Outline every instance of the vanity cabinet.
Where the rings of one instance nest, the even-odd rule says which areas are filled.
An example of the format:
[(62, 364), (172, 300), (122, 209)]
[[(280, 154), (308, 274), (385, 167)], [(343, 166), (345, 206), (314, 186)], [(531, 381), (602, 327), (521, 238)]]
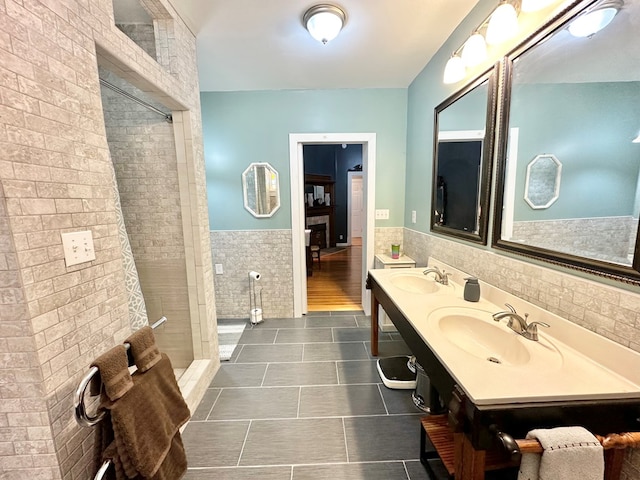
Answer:
[[(406, 255), (402, 255), (398, 258), (395, 259), (386, 254), (376, 254), (374, 262), (374, 268), (379, 269), (381, 268), (386, 269), (397, 269), (414, 268), (416, 264), (415, 260)], [(390, 331), (396, 331), (396, 329), (392, 322), (388, 318), (383, 308), (381, 306), (378, 313), (380, 329), (385, 332)]]
[[(476, 401), (466, 393), (463, 385), (459, 385), (450, 370), (452, 365), (445, 365), (418, 332), (411, 321), (405, 316), (406, 308), (401, 309), (372, 275), (373, 270), (367, 278), (367, 286), (371, 291), (371, 352), (373, 356), (378, 356), (378, 306), (382, 307), (429, 377), (431, 385), (437, 390), (444, 404), (448, 406), (447, 422), (455, 438), (455, 480), (484, 480), (487, 455), (496, 451), (505, 451), (499, 440), (502, 433), (513, 439), (523, 439), (529, 431), (538, 428), (581, 425), (595, 434), (604, 435), (614, 432), (640, 431), (640, 394), (621, 398), (610, 397), (588, 398), (578, 395), (570, 400), (553, 400), (553, 396), (533, 400), (495, 401), (485, 398)], [(624, 454), (617, 450), (607, 450), (605, 457), (613, 466), (610, 470), (619, 469)], [(419, 302), (423, 311), (427, 311), (428, 298), (422, 297)], [(482, 378), (483, 383), (492, 384), (492, 378)], [(615, 479), (615, 475), (606, 478)], [(518, 374), (526, 375), (525, 371)]]

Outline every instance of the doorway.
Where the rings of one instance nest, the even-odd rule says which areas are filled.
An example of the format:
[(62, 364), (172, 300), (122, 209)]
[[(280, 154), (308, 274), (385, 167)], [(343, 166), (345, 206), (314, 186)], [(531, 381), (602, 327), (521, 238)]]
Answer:
[(353, 246), (362, 245), (363, 228), (364, 220), (364, 186), (362, 173), (357, 171), (350, 171), (348, 174), (348, 187), (347, 198), (348, 202), (347, 209), (347, 232), (348, 230), (347, 244)]
[(292, 245), (294, 300), (294, 316), (299, 317), (308, 312), (307, 298), (306, 249), (304, 232), (305, 224), (304, 191), (304, 160), (303, 149), (304, 145), (317, 144), (362, 144), (363, 205), (364, 203), (363, 241), (359, 274), (361, 282), (360, 297), (363, 310), (367, 316), (370, 312), (370, 293), (365, 287), (366, 272), (373, 267), (374, 253), (375, 164), (376, 154), (376, 133), (345, 133), (343, 134), (289, 134), (290, 156), (291, 200), (292, 222)]

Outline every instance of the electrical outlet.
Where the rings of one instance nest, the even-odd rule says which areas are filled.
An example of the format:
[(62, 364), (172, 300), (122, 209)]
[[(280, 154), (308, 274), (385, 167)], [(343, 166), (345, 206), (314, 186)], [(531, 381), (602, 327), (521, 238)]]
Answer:
[(411, 221), (414, 225), (417, 221), (417, 214), (415, 210), (412, 210), (411, 217)]
[(339, 235), (339, 239), (342, 240), (343, 240), (343, 235), (341, 235), (343, 234)]
[(375, 214), (375, 219), (386, 220), (384, 219), (389, 219), (389, 210), (387, 209), (376, 209)]
[(214, 265), (215, 269), (215, 273), (216, 275), (220, 275), (223, 274), (223, 265), (221, 264), (216, 264)]
[(80, 231), (82, 232), (61, 233), (65, 261), (67, 267), (91, 261), (96, 259), (92, 235), (92, 231)]

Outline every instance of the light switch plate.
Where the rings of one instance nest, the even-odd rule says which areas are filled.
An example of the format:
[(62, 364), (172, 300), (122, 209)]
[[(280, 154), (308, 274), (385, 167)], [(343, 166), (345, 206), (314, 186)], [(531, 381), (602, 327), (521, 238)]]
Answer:
[(387, 209), (376, 209), (375, 214), (375, 218), (378, 219), (389, 219), (389, 210)]
[(411, 215), (411, 221), (414, 225), (416, 223), (417, 219), (417, 214), (415, 210), (412, 210)]
[(65, 233), (61, 234), (63, 246), (66, 265), (67, 267), (95, 260), (96, 259), (92, 235), (92, 231), (82, 231), (78, 232)]

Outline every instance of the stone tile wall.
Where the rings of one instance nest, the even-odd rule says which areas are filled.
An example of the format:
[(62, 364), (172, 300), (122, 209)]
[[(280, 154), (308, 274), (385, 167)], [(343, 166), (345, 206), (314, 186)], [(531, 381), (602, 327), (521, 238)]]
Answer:
[(513, 241), (526, 240), (526, 243), (540, 247), (571, 254), (618, 263), (630, 264), (629, 253), (633, 252), (638, 221), (629, 215), (620, 217), (602, 217), (540, 221), (514, 222), (513, 231)]
[[(165, 0), (143, 0), (158, 13), (154, 21), (158, 62), (115, 27), (111, 0), (30, 0), (0, 0), (0, 151), (0, 182), (3, 210), (0, 221), (0, 350), (0, 374), (2, 381), (0, 412), (0, 477), (10, 479), (85, 479), (93, 477), (91, 429), (79, 428), (73, 419), (72, 394), (92, 360), (131, 333), (112, 185), (113, 166), (108, 149), (98, 79), (98, 63), (174, 110), (178, 170), (181, 180), (181, 219), (185, 236), (191, 318), (194, 356), (211, 359), (201, 377), (212, 376), (218, 364), (215, 331), (215, 315), (198, 86), (195, 56), (195, 39)], [(92, 230), (97, 260), (69, 268), (63, 260), (61, 232)], [(23, 368), (21, 379), (14, 377)]]
[(391, 244), (401, 244), (401, 253), (406, 253), (403, 243), (404, 227), (375, 227), (375, 249), (374, 254), (385, 253), (383, 254), (391, 255)]
[[(636, 351), (640, 351), (640, 289), (636, 288), (632, 291), (607, 285), (598, 281), (554, 270), (522, 260), (504, 256), (494, 251), (474, 247), (458, 242), (411, 230), (405, 229), (404, 241), (406, 253), (417, 261), (417, 265), (424, 266), (431, 256), (497, 287)], [(640, 478), (640, 455), (631, 448), (627, 456), (622, 478), (628, 480)]]
[(223, 265), (224, 274), (215, 276), (217, 316), (221, 318), (249, 318), (249, 284), (248, 273), (255, 270), (263, 275), (256, 287), (262, 290), (263, 318), (278, 318), (291, 317), (293, 313), (293, 271), (291, 230), (253, 230), (251, 231), (211, 231), (211, 247), (214, 264)]
[(152, 24), (115, 24), (119, 29), (153, 58), (156, 58), (156, 45), (154, 27)]

